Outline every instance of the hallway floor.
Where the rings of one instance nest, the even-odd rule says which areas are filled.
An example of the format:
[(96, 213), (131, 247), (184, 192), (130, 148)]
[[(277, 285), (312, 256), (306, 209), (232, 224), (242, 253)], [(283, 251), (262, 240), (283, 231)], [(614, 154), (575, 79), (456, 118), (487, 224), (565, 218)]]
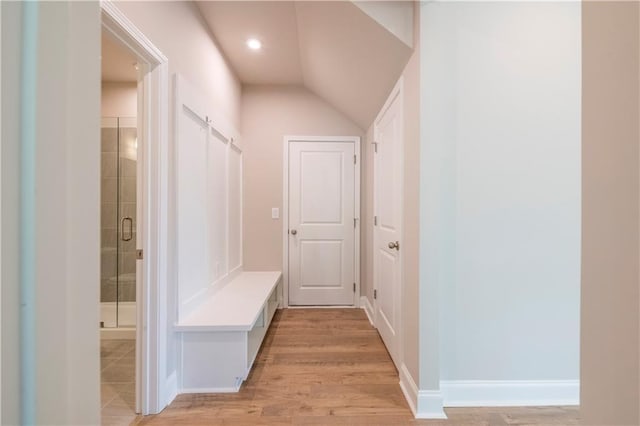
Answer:
[(277, 312), (250, 375), (237, 394), (194, 394), (180, 395), (159, 415), (136, 418), (136, 424), (143, 425), (348, 425), (523, 425), (541, 424), (569, 425), (578, 423), (578, 411), (576, 407), (447, 409), (448, 421), (418, 421), (414, 419), (398, 384), (398, 374), (379, 336), (361, 309), (286, 309)]

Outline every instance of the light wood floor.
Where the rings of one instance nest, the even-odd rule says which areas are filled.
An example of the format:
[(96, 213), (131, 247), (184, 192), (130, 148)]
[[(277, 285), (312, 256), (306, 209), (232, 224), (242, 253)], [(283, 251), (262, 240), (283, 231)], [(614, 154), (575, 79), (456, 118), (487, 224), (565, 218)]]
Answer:
[(159, 415), (136, 418), (136, 423), (142, 425), (414, 425), (566, 425), (577, 424), (578, 409), (573, 407), (447, 409), (448, 421), (418, 421), (414, 419), (398, 384), (398, 374), (379, 336), (361, 309), (290, 309), (277, 312), (250, 375), (237, 394), (201, 394), (181, 395)]

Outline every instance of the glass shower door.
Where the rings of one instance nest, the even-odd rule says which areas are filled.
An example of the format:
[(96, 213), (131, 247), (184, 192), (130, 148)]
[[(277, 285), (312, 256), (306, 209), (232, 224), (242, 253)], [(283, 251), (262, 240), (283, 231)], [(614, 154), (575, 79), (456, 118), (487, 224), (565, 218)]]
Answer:
[(137, 234), (136, 229), (137, 222), (136, 218), (137, 202), (137, 128), (136, 118), (122, 117), (119, 120), (119, 150), (118, 161), (119, 177), (118, 181), (119, 189), (119, 200), (118, 219), (119, 227), (118, 250), (118, 299), (117, 319), (118, 327), (135, 327), (136, 311), (136, 264), (137, 260), (136, 249)]
[(101, 311), (101, 327), (117, 327), (117, 308), (118, 244), (118, 163), (119, 131), (117, 118), (103, 118), (101, 132), (101, 303), (100, 307)]
[(136, 118), (102, 118), (101, 148), (101, 327), (111, 328), (118, 327), (135, 327), (136, 309), (136, 203), (137, 181), (137, 143)]

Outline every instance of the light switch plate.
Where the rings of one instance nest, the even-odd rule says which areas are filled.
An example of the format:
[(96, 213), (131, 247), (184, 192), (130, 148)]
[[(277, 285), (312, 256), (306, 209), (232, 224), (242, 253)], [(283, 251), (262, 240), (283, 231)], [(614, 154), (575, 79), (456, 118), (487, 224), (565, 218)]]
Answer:
[(272, 208), (272, 212), (271, 215), (272, 219), (279, 219), (279, 208)]

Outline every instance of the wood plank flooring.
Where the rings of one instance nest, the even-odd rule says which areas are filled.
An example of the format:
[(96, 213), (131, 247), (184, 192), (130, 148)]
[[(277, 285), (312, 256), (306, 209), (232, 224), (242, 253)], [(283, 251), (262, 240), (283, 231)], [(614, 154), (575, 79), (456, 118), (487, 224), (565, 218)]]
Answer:
[(251, 373), (239, 392), (232, 394), (199, 394), (181, 395), (159, 415), (137, 418), (135, 423), (141, 425), (419, 425), (563, 425), (578, 424), (578, 410), (570, 407), (446, 409), (449, 419), (445, 421), (419, 421), (414, 419), (398, 384), (398, 374), (376, 330), (371, 326), (361, 309), (288, 309), (277, 312)]

